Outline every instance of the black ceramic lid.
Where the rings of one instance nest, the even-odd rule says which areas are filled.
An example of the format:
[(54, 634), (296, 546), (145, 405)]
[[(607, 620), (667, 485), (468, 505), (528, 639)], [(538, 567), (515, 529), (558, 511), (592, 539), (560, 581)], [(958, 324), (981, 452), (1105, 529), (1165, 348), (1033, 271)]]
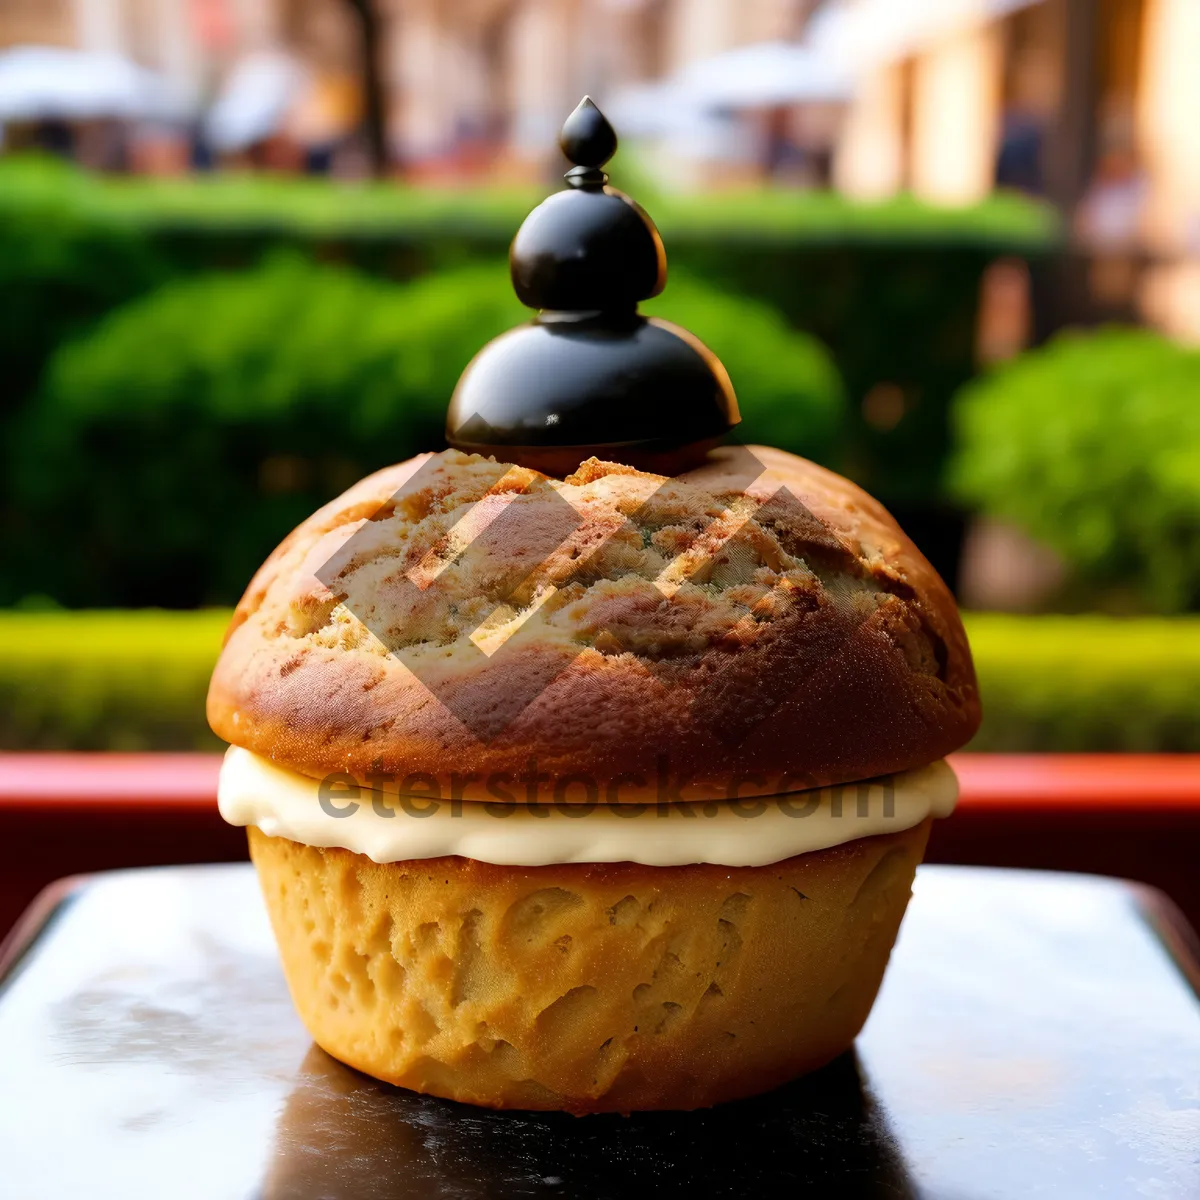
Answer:
[(552, 195), (528, 215), (510, 246), (512, 284), (521, 302), (540, 311), (533, 321), (496, 338), (479, 352), (459, 380), (447, 415), (446, 440), (456, 448), (492, 455), (556, 475), (567, 474), (591, 454), (670, 474), (695, 465), (740, 419), (735, 394), (725, 369), (713, 353), (688, 331), (638, 312), (638, 303), (661, 292), (666, 283), (666, 256), (657, 228), (641, 207), (608, 184), (603, 167), (617, 149), (616, 133), (595, 104), (586, 96), (564, 124), (559, 143), (574, 167), (565, 176), (569, 187)]

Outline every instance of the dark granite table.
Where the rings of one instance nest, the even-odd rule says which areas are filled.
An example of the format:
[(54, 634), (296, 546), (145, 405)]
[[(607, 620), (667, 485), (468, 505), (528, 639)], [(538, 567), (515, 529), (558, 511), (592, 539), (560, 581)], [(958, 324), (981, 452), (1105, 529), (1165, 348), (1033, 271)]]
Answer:
[(589, 1118), (484, 1112), (387, 1088), (343, 1067), (312, 1046), (292, 1012), (251, 870), (238, 866), (151, 870), (90, 877), (59, 893), (27, 922), (0, 984), (0, 1196), (17, 1200), (66, 1197), (187, 1198), (609, 1197), (920, 1196), (953, 1198), (1200, 1197), (1200, 1004), (1189, 934), (1152, 892), (1083, 876), (924, 867), (881, 998), (856, 1051), (819, 1074), (767, 1097), (697, 1114)]

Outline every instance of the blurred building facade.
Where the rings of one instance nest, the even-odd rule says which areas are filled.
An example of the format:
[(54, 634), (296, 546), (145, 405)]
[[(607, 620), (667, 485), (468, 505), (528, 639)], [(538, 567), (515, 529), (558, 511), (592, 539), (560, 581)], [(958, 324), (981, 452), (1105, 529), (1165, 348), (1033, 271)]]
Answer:
[(351, 96), (363, 71), (364, 12), (370, 15), (392, 152), (399, 161), (419, 166), (477, 154), (482, 146), (517, 158), (542, 155), (560, 120), (583, 90), (607, 98), (631, 84), (675, 76), (690, 64), (748, 44), (801, 39), (813, 15), (838, 18), (832, 47), (855, 75), (856, 89), (835, 137), (833, 181), (850, 194), (872, 198), (907, 188), (936, 202), (970, 202), (1001, 182), (1046, 194), (1072, 210), (1101, 185), (1082, 218), (1097, 236), (1121, 237), (1137, 171), (1145, 172), (1155, 241), (1195, 240), (1200, 98), (1200, 5), (1191, 0), (769, 0), (1, 0), (0, 47), (37, 43), (125, 56), (172, 78), (199, 106), (213, 97), (237, 62), (257, 53), (287, 53), (307, 69), (310, 93), (297, 121), (352, 126), (362, 109)]
[[(655, 149), (676, 182), (784, 175), (793, 143), (826, 159), (822, 170), (797, 177), (870, 200), (906, 190), (938, 204), (978, 201), (999, 184), (1044, 196), (1058, 205), (1091, 255), (1075, 285), (1120, 317), (1133, 301), (1153, 321), (1187, 337), (1200, 337), (1200, 0), (651, 0), (1, 0), (0, 46), (41, 44), (125, 57), (168, 78), (196, 114), (258, 105), (262, 112), (207, 126), (218, 158), (254, 151), (253, 162), (295, 169), (364, 170), (363, 120), (372, 109), (363, 74), (372, 77), (381, 147), (394, 166), (416, 180), (526, 175), (551, 164), (556, 127), (584, 90), (604, 101), (648, 81), (676, 79), (690, 67), (736, 47), (806, 40), (853, 74), (853, 92), (844, 104), (801, 104), (738, 112), (723, 143), (663, 135)], [(148, 123), (134, 139), (136, 153), (120, 164), (140, 169), (183, 169), (196, 157), (179, 149), (168, 122)], [(90, 144), (101, 162), (109, 143), (92, 131)], [(729, 156), (715, 171), (705, 155)]]
[(1076, 293), (1062, 302), (1077, 308), (1084, 293), (1104, 316), (1142, 315), (1188, 340), (1200, 340), (1200, 75), (1200, 5), (1191, 0), (998, 0), (990, 4), (945, 3), (940, 0), (883, 10), (887, 0), (848, 0), (843, 9), (860, 20), (850, 51), (857, 55), (862, 73), (837, 146), (833, 181), (848, 194), (871, 199), (907, 190), (936, 203), (969, 203), (1004, 185), (1045, 196), (1062, 210), (1085, 257), (1076, 263), (1078, 279), (1058, 278), (1057, 287)]
[[(305, 70), (310, 84), (290, 127), (303, 137), (350, 129), (362, 114), (361, 105), (346, 102), (346, 83), (361, 78), (364, 52), (375, 55), (381, 79), (390, 149), (396, 160), (420, 171), (450, 170), (508, 156), (520, 161), (546, 157), (560, 122), (582, 93), (610, 94), (628, 83), (667, 76), (691, 62), (741, 44), (798, 36), (814, 0), (5, 0), (0, 5), (0, 48), (31, 44), (70, 47), (90, 53), (122, 55), (168, 75), (199, 104), (212, 98), (239, 60), (268, 53), (292, 55)], [(364, 46), (364, 13), (371, 27)]]

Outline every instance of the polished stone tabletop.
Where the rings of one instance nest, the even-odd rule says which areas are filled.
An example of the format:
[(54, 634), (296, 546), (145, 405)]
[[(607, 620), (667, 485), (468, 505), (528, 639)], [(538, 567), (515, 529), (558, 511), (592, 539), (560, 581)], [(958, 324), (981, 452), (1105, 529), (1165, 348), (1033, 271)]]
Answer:
[(233, 865), (93, 875), (64, 897), (0, 982), (0, 1196), (31, 1200), (73, 1198), (449, 1198), (689, 1196), (763, 1197), (772, 1195), (970, 1198), (1200, 1197), (1200, 1014), (1194, 958), (1155, 895), (1108, 880), (1027, 872), (924, 867), (883, 991), (856, 1051), (817, 1075), (766, 1097), (700, 1113), (590, 1118), (485, 1112), (388, 1088), (343, 1067), (312, 1046), (291, 1009), (251, 868)]

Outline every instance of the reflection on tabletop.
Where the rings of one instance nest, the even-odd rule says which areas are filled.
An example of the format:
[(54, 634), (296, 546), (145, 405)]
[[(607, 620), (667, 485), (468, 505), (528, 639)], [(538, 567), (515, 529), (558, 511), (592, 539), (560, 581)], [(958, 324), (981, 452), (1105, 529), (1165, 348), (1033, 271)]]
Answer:
[(554, 1113), (497, 1113), (407, 1092), (374, 1081), (342, 1065), (314, 1045), (304, 1059), (281, 1117), (262, 1194), (265, 1200), (314, 1196), (337, 1200), (439, 1196), (471, 1197), (549, 1195), (625, 1198), (650, 1185), (657, 1195), (770, 1196), (804, 1183), (863, 1196), (913, 1196), (899, 1150), (863, 1086), (856, 1056), (849, 1053), (818, 1073), (764, 1097), (690, 1114), (648, 1113), (580, 1118)]
[(788, 1194), (808, 1186), (817, 1195), (998, 1197), (1092, 1200), (1103, 1193), (1200, 1196), (1200, 1000), (1184, 976), (1189, 951), (1171, 943), (1167, 911), (1152, 895), (1111, 880), (1033, 872), (923, 867), (879, 1001), (853, 1053), (788, 1088), (757, 1099), (698, 1113), (576, 1118), (558, 1114), (497, 1113), (403, 1092), (347, 1069), (313, 1046), (292, 1010), (252, 868), (223, 866), (126, 872), (86, 878), (67, 896), (0, 984), (0, 1194), (38, 1200), (76, 1195), (95, 1200), (157, 1200), (168, 1177), (173, 1200), (308, 1200), (413, 1195), (495, 1200), (525, 1196), (624, 1197), (642, 1188), (700, 1197)]

